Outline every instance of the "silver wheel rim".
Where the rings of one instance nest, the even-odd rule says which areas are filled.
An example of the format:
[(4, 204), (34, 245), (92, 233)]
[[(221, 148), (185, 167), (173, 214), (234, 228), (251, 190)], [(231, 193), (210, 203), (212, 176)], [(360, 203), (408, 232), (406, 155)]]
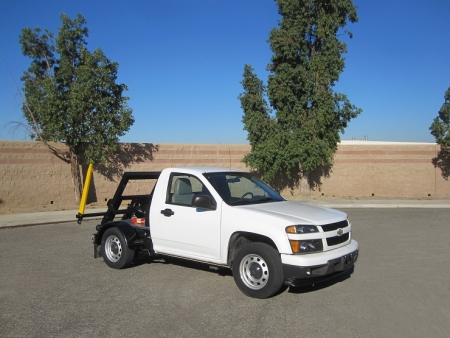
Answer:
[(261, 256), (254, 254), (247, 255), (241, 260), (239, 268), (240, 275), (243, 282), (247, 287), (251, 289), (258, 290), (264, 288), (268, 282), (269, 278), (269, 271), (268, 266), (264, 259)]
[(118, 237), (111, 235), (113, 236), (109, 236), (105, 242), (105, 252), (107, 257), (109, 261), (114, 262), (115, 262), (119, 261), (122, 255), (122, 246), (120, 241)]

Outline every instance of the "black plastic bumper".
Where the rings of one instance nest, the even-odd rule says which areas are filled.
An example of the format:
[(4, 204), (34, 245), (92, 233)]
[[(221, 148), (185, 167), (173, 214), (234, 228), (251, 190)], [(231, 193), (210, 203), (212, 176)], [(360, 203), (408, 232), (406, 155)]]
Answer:
[(358, 257), (358, 249), (356, 251), (338, 258), (330, 260), (325, 264), (317, 266), (309, 266), (305, 267), (283, 264), (283, 270), (285, 278), (284, 284), (293, 287), (308, 285), (322, 282), (334, 278), (352, 268)]

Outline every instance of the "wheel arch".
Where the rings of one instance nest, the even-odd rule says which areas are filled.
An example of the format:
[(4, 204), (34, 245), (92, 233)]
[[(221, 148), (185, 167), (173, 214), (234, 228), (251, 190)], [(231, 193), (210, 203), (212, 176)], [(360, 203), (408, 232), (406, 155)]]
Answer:
[(238, 250), (244, 245), (248, 243), (257, 242), (261, 242), (269, 245), (279, 252), (279, 250), (276, 245), (274, 241), (270, 238), (264, 235), (259, 234), (250, 232), (243, 232), (241, 231), (233, 233), (229, 240), (227, 261), (227, 265), (231, 267), (235, 256)]
[(118, 229), (122, 234), (124, 238), (126, 244), (130, 249), (134, 249), (133, 244), (135, 242), (139, 239), (138, 238), (136, 231), (131, 225), (124, 221), (121, 221), (117, 222), (111, 222), (104, 224), (98, 232), (97, 241), (99, 243), (94, 243), (100, 245), (104, 234), (107, 230), (114, 227)]

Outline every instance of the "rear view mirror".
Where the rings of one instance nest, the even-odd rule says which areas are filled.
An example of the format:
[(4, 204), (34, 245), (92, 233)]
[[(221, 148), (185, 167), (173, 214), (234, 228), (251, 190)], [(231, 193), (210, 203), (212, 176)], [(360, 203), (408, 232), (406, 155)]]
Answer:
[(233, 178), (229, 178), (225, 181), (227, 181), (227, 183), (237, 183), (241, 181), (242, 180), (238, 177), (231, 177)]
[(210, 210), (214, 210), (216, 209), (216, 205), (215, 203), (210, 196), (204, 195), (201, 195), (193, 197), (192, 204), (193, 207), (201, 208)]

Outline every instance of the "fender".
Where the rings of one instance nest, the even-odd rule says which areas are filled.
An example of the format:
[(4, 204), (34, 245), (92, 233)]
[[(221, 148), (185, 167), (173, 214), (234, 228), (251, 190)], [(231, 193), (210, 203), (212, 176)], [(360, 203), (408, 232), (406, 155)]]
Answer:
[(117, 222), (109, 222), (103, 225), (99, 230), (97, 235), (94, 241), (94, 244), (101, 245), (101, 242), (104, 232), (110, 228), (115, 227), (120, 230), (125, 240), (126, 244), (130, 249), (135, 249), (136, 245), (143, 244), (139, 237), (136, 230), (126, 221), (119, 221)]

